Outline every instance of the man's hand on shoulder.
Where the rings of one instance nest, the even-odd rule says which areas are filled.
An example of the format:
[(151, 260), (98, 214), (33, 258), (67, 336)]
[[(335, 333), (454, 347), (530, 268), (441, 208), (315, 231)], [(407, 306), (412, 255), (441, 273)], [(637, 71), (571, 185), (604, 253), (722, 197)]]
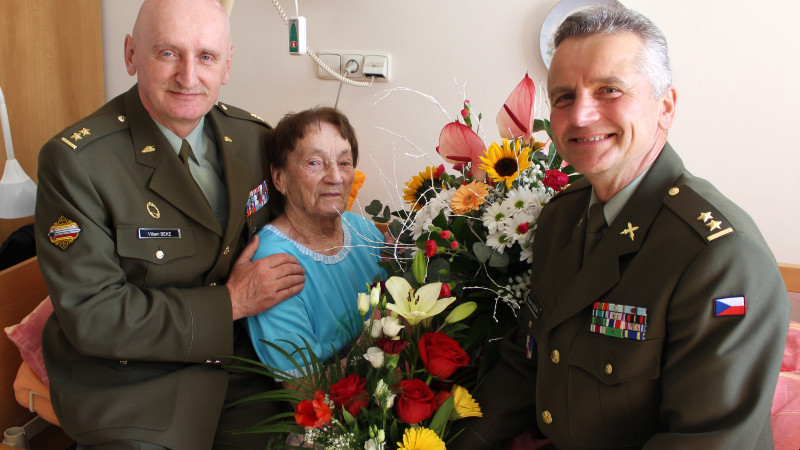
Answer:
[(229, 290), (232, 304), (233, 320), (261, 313), (282, 301), (298, 293), (302, 290), (305, 279), (304, 270), (293, 256), (286, 254), (276, 254), (254, 261), (250, 261), (258, 247), (259, 237), (255, 236), (253, 241), (249, 243), (237, 260), (234, 265), (226, 285)]

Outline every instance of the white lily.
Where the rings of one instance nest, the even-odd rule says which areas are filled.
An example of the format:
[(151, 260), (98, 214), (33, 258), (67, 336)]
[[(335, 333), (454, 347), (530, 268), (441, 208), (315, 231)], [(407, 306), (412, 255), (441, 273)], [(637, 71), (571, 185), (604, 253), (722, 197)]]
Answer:
[(394, 276), (388, 279), (385, 284), (388, 291), (394, 299), (394, 303), (387, 304), (387, 309), (391, 310), (403, 317), (413, 326), (427, 318), (435, 316), (443, 311), (449, 305), (457, 299), (454, 297), (442, 298), (438, 298), (441, 288), (441, 282), (431, 283), (421, 286), (415, 293), (408, 281), (401, 277)]

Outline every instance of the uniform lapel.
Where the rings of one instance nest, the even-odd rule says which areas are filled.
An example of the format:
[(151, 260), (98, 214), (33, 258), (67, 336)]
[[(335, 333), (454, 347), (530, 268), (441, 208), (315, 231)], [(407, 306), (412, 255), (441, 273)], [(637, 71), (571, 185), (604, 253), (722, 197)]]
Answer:
[[(575, 201), (583, 201), (582, 223), (575, 227), (571, 243), (560, 251), (559, 261), (564, 261), (564, 267), (559, 268), (555, 275), (556, 287), (556, 301), (554, 310), (546, 326), (548, 330), (574, 315), (594, 302), (599, 300), (617, 284), (622, 274), (621, 261), (623, 257), (639, 250), (649, 229), (663, 204), (663, 199), (680, 176), (683, 166), (673, 149), (667, 144), (628, 202), (609, 228), (588, 260), (581, 267), (582, 251), (585, 238), (585, 206), (588, 202), (588, 196), (581, 196)], [(639, 228), (627, 233), (622, 232), (632, 227)]]
[(153, 168), (153, 173), (149, 183), (149, 188), (202, 225), (218, 235), (222, 236), (222, 228), (213, 213), (207, 200), (189, 172), (184, 167), (166, 139), (157, 127), (141, 103), (138, 93), (138, 85), (135, 86), (125, 94), (124, 102), (126, 113), (129, 119), (131, 134), (137, 163)]
[(256, 161), (260, 158), (248, 158), (242, 153), (249, 151), (262, 151), (256, 147), (255, 142), (239, 142), (231, 129), (226, 131), (226, 121), (222, 120), (223, 115), (214, 107), (207, 117), (213, 130), (218, 148), (222, 156), (229, 204), (228, 219), (224, 242), (232, 242), (236, 234), (241, 232), (245, 215), (246, 204), (249, 192), (254, 186), (250, 186), (253, 180), (243, 175), (253, 172), (247, 161)]

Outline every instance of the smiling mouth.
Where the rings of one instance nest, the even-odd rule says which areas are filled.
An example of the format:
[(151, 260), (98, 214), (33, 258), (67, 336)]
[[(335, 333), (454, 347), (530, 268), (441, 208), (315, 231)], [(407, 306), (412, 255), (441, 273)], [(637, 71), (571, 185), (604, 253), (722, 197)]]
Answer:
[(599, 141), (607, 138), (611, 135), (605, 134), (601, 135), (599, 135), (587, 138), (578, 138), (574, 139), (575, 142), (580, 143)]

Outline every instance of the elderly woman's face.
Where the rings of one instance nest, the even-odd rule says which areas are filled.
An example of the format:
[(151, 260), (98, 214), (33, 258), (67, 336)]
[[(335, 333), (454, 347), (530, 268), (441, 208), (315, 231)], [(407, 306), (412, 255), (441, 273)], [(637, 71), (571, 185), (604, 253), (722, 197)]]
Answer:
[(334, 217), (345, 211), (354, 177), (354, 169), (352, 153), (349, 142), (341, 136), (336, 128), (328, 123), (321, 123), (319, 129), (315, 124), (307, 131), (306, 136), (298, 141), (294, 150), (288, 154), (285, 168), (272, 171), (273, 179), (277, 189), (286, 197), (285, 210), (311, 218)]

